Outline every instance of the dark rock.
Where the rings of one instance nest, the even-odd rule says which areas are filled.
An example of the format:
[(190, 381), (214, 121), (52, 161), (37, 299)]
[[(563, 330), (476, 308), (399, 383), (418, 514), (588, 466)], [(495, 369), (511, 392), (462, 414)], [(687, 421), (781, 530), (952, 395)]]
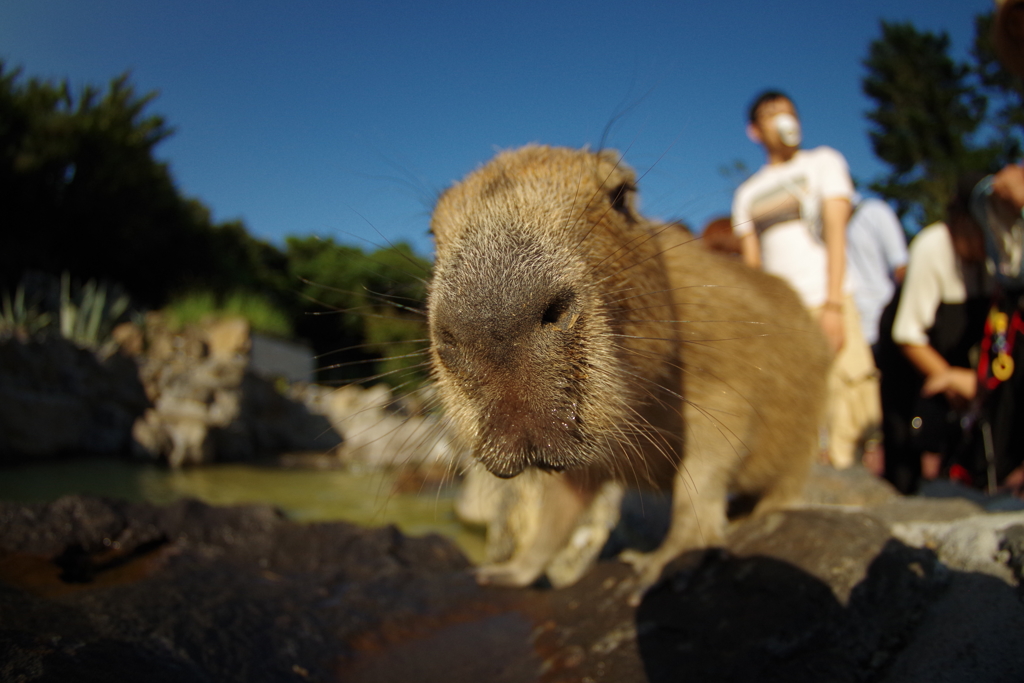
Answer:
[(152, 316), (148, 338), (132, 325), (121, 326), (118, 336), (129, 349), (141, 350), (143, 338), (149, 343), (142, 356), (108, 355), (85, 349), (57, 336), (26, 342), (16, 337), (0, 340), (0, 465), (66, 455), (126, 455), (130, 453), (169, 462), (172, 466), (213, 461), (252, 461), (297, 451), (330, 451), (342, 442), (325, 416), (313, 414), (306, 406), (281, 394), (272, 382), (256, 375), (248, 368), (248, 324), (240, 320), (213, 321), (205, 327), (176, 334), (162, 325), (158, 316)]
[(787, 563), (761, 556), (746, 558), (711, 554), (682, 581), (677, 575), (651, 591), (638, 609), (636, 616), (639, 648), (649, 681), (677, 681), (683, 671), (690, 680), (738, 681), (742, 680), (779, 681), (810, 680), (808, 673), (816, 676), (815, 680), (855, 680), (849, 658), (835, 642), (835, 633), (844, 612), (827, 585)]
[[(1024, 608), (1008, 584), (984, 575), (950, 571), (938, 562), (934, 553), (890, 540), (884, 544), (844, 603), (836, 599), (836, 587), (796, 565), (767, 555), (707, 554), (704, 562), (684, 576), (672, 576), (648, 595), (637, 612), (638, 640), (649, 682), (680, 680), (680, 672), (686, 672), (686, 680), (745, 681), (925, 681), (1017, 680), (1024, 664), (1024, 651), (1018, 646), (1024, 631)], [(842, 537), (833, 546), (819, 551), (830, 555), (840, 549)], [(851, 519), (850, 533), (864, 520)], [(790, 520), (793, 531), (801, 526), (796, 518)], [(815, 571), (827, 563), (817, 560)], [(810, 527), (820, 526), (821, 520), (813, 520)], [(791, 538), (783, 545), (796, 547)], [(788, 535), (781, 525), (777, 533)]]
[[(7, 653), (3, 680), (101, 680), (103, 657), (124, 652), (113, 680), (250, 681), (296, 680), (296, 666), (311, 680), (330, 680), (339, 657), (350, 651), (359, 636), (387, 621), (443, 612), (443, 607), (478, 590), (466, 570), (467, 562), (451, 544), (436, 537), (408, 539), (392, 528), (366, 530), (347, 524), (292, 525), (267, 507), (217, 508), (187, 501), (163, 508), (74, 497), (46, 505), (0, 505), (0, 522), (5, 530), (0, 545), (0, 652)], [(68, 670), (78, 667), (80, 677), (60, 678)]]
[(46, 338), (34, 341), (22, 341), (15, 337), (0, 341), (0, 464), (71, 453), (118, 454), (127, 452), (130, 444), (132, 424), (149, 404), (133, 360), (118, 354), (104, 358), (61, 338)]
[[(571, 588), (514, 590), (477, 586), (466, 561), (450, 542), (437, 537), (409, 538), (392, 528), (364, 529), (343, 523), (295, 525), (267, 506), (217, 508), (186, 500), (164, 508), (72, 496), (46, 505), (0, 505), (0, 679), (29, 682), (62, 680), (439, 682), (494, 681), (501, 683), (608, 681), (941, 681), (1018, 680), (1024, 667), (1024, 607), (1012, 580), (946, 566), (933, 551), (896, 540), (872, 511), (817, 507), (784, 511), (733, 525), (727, 548), (684, 556), (635, 610), (627, 606), (631, 569), (614, 561), (600, 562)], [(1000, 540), (1001, 562), (1019, 569), (1024, 523), (1011, 516), (981, 516), (925, 524), (976, 524)]]
[(863, 581), (870, 565), (892, 537), (885, 526), (867, 515), (826, 509), (790, 510), (775, 512), (739, 525), (729, 534), (728, 547), (731, 552), (742, 557), (765, 556), (780, 560), (801, 570), (830, 586), (840, 603), (846, 604), (851, 590)]
[(982, 513), (984, 509), (978, 504), (963, 498), (941, 498), (899, 497), (890, 501), (871, 507), (868, 514), (890, 526), (895, 523), (918, 522), (950, 522)]
[(1024, 629), (1024, 610), (1014, 590), (1003, 582), (985, 575), (953, 572), (948, 587), (921, 615), (915, 629), (907, 632), (906, 639), (892, 664), (878, 680), (882, 683), (903, 683), (947, 681), (1019, 682), (1024, 671), (1024, 650), (1021, 646)]
[(988, 512), (1003, 512), (1024, 511), (1024, 500), (1010, 493), (1000, 493), (992, 495), (953, 480), (940, 479), (928, 482), (922, 482), (920, 489), (920, 495), (927, 498), (960, 499), (968, 500), (978, 505)]
[(1008, 565), (1014, 570), (1016, 578), (1019, 584), (1024, 582), (1024, 524), (1019, 524), (1010, 527), (1004, 530), (1004, 536), (999, 549), (1009, 554)]
[(811, 470), (801, 501), (806, 504), (860, 506), (878, 505), (899, 498), (899, 494), (893, 486), (884, 480), (876, 477), (863, 467), (859, 465), (840, 470), (816, 462)]

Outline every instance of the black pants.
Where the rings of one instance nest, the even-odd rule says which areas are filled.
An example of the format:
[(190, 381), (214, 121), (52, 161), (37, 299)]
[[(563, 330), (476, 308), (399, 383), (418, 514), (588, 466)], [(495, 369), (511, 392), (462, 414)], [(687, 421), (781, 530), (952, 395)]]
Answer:
[[(892, 327), (901, 293), (899, 288), (880, 318), (879, 342), (876, 346), (876, 359), (881, 375), (880, 389), (883, 414), (883, 433), (885, 453), (885, 476), (901, 493), (914, 493), (920, 484), (920, 461), (922, 452), (927, 451), (942, 453), (946, 469), (955, 461), (963, 460), (965, 451), (974, 454), (972, 433), (961, 430), (961, 416), (954, 412), (942, 396), (925, 399), (920, 396), (924, 378), (892, 339)], [(972, 347), (976, 348), (983, 335), (984, 323), (991, 301), (988, 297), (979, 297), (962, 304), (941, 304), (936, 312), (935, 325), (928, 331), (930, 344), (952, 365), (971, 368)]]

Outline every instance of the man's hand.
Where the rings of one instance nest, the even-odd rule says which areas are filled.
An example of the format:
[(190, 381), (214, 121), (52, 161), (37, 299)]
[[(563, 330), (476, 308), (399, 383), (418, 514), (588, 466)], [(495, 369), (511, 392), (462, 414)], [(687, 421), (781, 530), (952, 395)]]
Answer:
[(948, 365), (945, 369), (927, 376), (921, 392), (923, 396), (927, 397), (943, 393), (952, 406), (962, 411), (975, 396), (977, 391), (977, 375), (972, 369)]
[(1016, 164), (1009, 164), (1002, 169), (993, 177), (992, 190), (994, 195), (1008, 202), (1019, 212), (1024, 206), (1024, 167)]
[(833, 355), (838, 354), (845, 342), (845, 336), (843, 322), (843, 316), (841, 308), (826, 305), (821, 311), (819, 316), (819, 320), (828, 342)]

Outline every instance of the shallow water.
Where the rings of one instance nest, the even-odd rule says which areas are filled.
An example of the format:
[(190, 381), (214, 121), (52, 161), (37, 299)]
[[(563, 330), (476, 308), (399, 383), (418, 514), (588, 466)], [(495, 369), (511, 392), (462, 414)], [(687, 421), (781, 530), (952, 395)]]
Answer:
[(185, 497), (195, 498), (214, 505), (267, 504), (277, 507), (289, 518), (299, 522), (347, 521), (366, 526), (393, 524), (410, 536), (434, 532), (450, 537), (475, 562), (483, 556), (483, 535), (462, 525), (454, 516), (454, 488), (424, 490), (420, 493), (394, 493), (394, 478), (391, 474), (334, 470), (288, 469), (237, 464), (223, 464), (172, 470), (152, 464), (110, 459), (79, 459), (19, 466), (0, 470), (0, 500), (23, 502), (47, 502), (68, 494), (87, 494), (163, 505)]

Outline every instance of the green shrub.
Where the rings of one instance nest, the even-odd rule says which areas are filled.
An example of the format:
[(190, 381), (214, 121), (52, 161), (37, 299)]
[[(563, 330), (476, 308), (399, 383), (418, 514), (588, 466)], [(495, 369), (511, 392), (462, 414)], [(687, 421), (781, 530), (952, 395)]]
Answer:
[(232, 316), (240, 316), (247, 320), (254, 331), (288, 339), (293, 333), (291, 323), (287, 315), (264, 295), (248, 291), (238, 290), (228, 294), (222, 299), (210, 291), (193, 291), (174, 298), (164, 310), (172, 327), (177, 328), (198, 324), (209, 318)]
[(8, 292), (4, 292), (0, 306), (0, 339), (15, 336), (30, 338), (40, 333), (51, 325), (52, 319), (50, 314), (40, 310), (36, 303), (26, 303), (25, 286), (20, 286), (16, 289), (13, 300)]
[(80, 346), (93, 349), (99, 349), (106, 344), (114, 327), (130, 306), (130, 298), (116, 287), (90, 280), (73, 295), (70, 274), (65, 272), (61, 275), (59, 317), (60, 331), (62, 336)]
[(112, 352), (116, 346), (111, 340), (111, 333), (116, 324), (127, 315), (131, 300), (118, 285), (89, 280), (83, 286), (73, 282), (69, 272), (64, 271), (60, 277), (43, 273), (31, 273), (23, 277), (13, 297), (6, 291), (0, 300), (0, 337), (17, 336), (28, 338), (41, 336), (54, 332), (82, 347), (105, 353)]
[(285, 338), (291, 337), (293, 333), (291, 322), (286, 314), (279, 308), (272, 304), (266, 296), (244, 291), (237, 291), (229, 294), (224, 301), (222, 309), (225, 314), (236, 315), (246, 318), (254, 331)]
[(216, 295), (208, 291), (193, 291), (173, 298), (164, 309), (168, 323), (173, 329), (180, 329), (187, 326), (198, 324), (206, 318), (215, 316), (219, 309)]

